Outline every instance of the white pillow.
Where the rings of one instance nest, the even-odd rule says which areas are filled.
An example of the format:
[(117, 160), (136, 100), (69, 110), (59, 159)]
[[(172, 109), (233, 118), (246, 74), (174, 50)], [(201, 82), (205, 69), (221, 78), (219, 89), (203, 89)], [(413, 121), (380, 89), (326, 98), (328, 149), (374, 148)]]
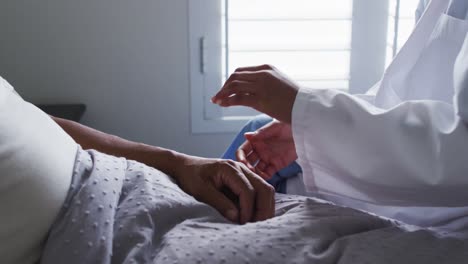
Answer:
[(70, 136), (63, 131), (49, 116), (31, 104), (24, 101), (4, 79), (0, 77), (0, 263), (11, 264), (35, 263), (39, 260), (43, 244), (49, 229), (60, 210), (70, 186), (75, 158), (77, 150), (77, 145)]

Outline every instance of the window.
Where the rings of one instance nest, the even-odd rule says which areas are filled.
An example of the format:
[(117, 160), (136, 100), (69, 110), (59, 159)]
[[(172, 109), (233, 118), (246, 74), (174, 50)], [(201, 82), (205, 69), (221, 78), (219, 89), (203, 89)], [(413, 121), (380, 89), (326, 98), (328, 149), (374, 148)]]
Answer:
[[(232, 0), (230, 1), (222, 1), (222, 13), (223, 60), (223, 80), (238, 67), (249, 65), (271, 64), (283, 71), (301, 85), (313, 88), (325, 89), (330, 88), (347, 90), (349, 86), (349, 76), (352, 22), (352, 0), (333, 0), (323, 1), (318, 6), (317, 1), (303, 0), (274, 1), (268, 0)], [(223, 116), (245, 116), (252, 114), (252, 110), (242, 107), (223, 109)]]
[[(404, 5), (392, 0), (366, 1), (338, 0), (189, 0), (190, 53), (192, 128), (193, 133), (206, 132), (235, 132), (256, 113), (252, 110), (243, 107), (221, 108), (208, 101), (220, 88), (226, 78), (238, 67), (255, 65), (268, 63), (274, 65), (302, 86), (321, 89), (340, 89), (355, 93), (365, 92), (382, 75), (386, 61), (386, 54), (394, 55), (393, 47), (401, 47), (401, 43), (409, 30), (405, 31), (408, 18)], [(396, 41), (389, 33), (392, 29), (397, 35)], [(396, 25), (395, 29), (390, 28), (390, 24)]]

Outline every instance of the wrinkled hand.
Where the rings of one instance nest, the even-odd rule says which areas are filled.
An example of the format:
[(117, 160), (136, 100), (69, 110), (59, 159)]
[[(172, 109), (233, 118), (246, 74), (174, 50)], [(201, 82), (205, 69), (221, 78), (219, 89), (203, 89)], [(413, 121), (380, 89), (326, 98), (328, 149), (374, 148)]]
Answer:
[(293, 138), (291, 125), (274, 120), (261, 128), (254, 132), (250, 132), (245, 134), (246, 141), (240, 146), (236, 153), (237, 159), (248, 166), (248, 168), (260, 175), (262, 178), (267, 179), (271, 178), (275, 173), (284, 168), (297, 159), (296, 151)]
[(266, 65), (260, 66), (239, 68), (232, 74), (218, 93), (212, 98), (212, 102), (224, 107), (240, 105), (251, 107), (283, 122), (287, 123), (291, 123), (291, 115), (292, 109), (299, 87), (284, 75), (272, 66)]
[[(186, 192), (192, 195), (198, 200), (208, 204), (216, 209), (229, 220), (243, 224), (252, 221), (260, 221), (268, 219), (274, 216), (275, 205), (274, 200), (275, 190), (261, 178), (250, 170), (242, 163), (229, 160), (208, 159), (189, 156), (183, 163), (178, 174), (177, 180), (181, 188)], [(235, 199), (230, 199), (224, 190), (231, 194)]]

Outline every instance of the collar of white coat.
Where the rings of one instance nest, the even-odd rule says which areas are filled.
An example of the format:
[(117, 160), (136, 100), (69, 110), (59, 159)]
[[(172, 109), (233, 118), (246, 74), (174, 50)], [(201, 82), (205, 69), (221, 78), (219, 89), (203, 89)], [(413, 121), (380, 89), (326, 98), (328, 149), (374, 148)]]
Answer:
[(385, 75), (393, 74), (396, 71), (400, 71), (401, 63), (402, 59), (415, 61), (421, 54), (413, 51), (419, 50), (419, 43), (409, 40), (414, 39), (418, 39), (427, 40), (431, 36), (432, 32), (438, 21), (441, 15), (446, 12), (451, 2), (450, 0), (432, 0), (427, 7), (410, 36), (408, 41), (404, 44), (400, 51), (386, 70)]

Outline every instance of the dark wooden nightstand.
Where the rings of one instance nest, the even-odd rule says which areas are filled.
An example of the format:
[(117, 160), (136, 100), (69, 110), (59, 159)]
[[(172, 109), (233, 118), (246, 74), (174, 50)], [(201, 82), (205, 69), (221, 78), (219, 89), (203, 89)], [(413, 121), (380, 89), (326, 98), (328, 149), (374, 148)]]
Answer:
[(71, 120), (78, 122), (80, 121), (83, 115), (86, 110), (86, 105), (84, 104), (38, 104), (36, 106), (46, 113), (53, 116), (66, 119)]

